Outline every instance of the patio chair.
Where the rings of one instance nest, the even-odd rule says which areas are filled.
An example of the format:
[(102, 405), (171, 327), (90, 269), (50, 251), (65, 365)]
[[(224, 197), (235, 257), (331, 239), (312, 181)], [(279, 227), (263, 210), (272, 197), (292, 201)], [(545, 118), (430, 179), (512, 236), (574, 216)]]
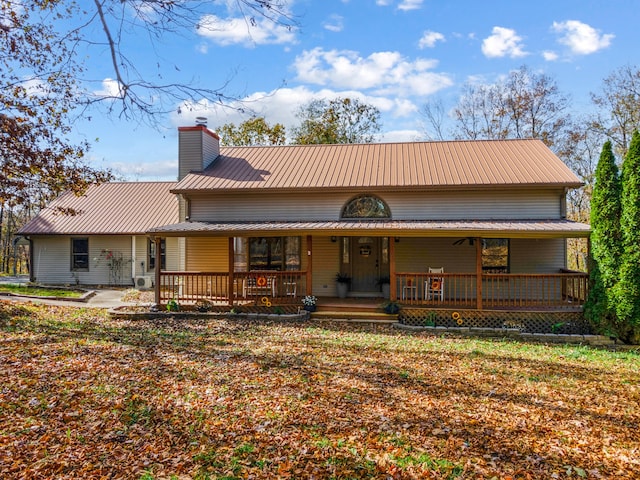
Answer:
[[(434, 276), (428, 276), (426, 278), (424, 290), (424, 298), (427, 300), (435, 300), (444, 301), (444, 277)], [(429, 266), (428, 273), (444, 273), (444, 267), (434, 268)]]

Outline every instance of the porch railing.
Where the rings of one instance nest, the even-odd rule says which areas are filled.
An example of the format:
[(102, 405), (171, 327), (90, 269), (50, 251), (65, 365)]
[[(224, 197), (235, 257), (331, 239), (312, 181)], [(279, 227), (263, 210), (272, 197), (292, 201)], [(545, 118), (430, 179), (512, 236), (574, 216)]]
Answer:
[(181, 303), (193, 303), (204, 300), (220, 304), (227, 304), (235, 302), (260, 303), (266, 297), (266, 302), (276, 304), (301, 303), (301, 297), (306, 296), (306, 271), (266, 271), (234, 272), (231, 286), (229, 272), (205, 272), (163, 271), (160, 275), (160, 302), (164, 303), (173, 299)]
[[(173, 299), (181, 303), (194, 303), (203, 299), (222, 305), (233, 303), (301, 304), (301, 298), (307, 294), (307, 271), (266, 271), (234, 272), (231, 286), (228, 272), (194, 272), (162, 271), (159, 290), (161, 304)], [(582, 307), (588, 295), (588, 275), (579, 271), (553, 274), (482, 274), (482, 308), (487, 309), (561, 309), (574, 310)], [(402, 304), (440, 308), (477, 308), (477, 277), (475, 273), (429, 273), (421, 272), (411, 273), (396, 273), (396, 288), (397, 298)]]
[[(489, 308), (504, 309), (533, 309), (537, 308), (548, 309), (577, 309), (582, 307), (588, 295), (588, 274), (580, 272), (567, 272), (554, 274), (482, 274), (482, 306), (485, 310)], [(397, 299), (403, 304), (450, 308), (477, 308), (477, 277), (475, 273), (400, 273), (396, 274)]]

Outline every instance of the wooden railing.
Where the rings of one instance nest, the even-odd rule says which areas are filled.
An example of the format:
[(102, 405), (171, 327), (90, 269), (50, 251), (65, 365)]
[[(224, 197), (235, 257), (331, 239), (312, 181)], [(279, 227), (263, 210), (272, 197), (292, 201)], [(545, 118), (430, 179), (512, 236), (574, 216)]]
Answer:
[[(482, 308), (517, 309), (551, 308), (556, 309), (577, 309), (582, 307), (588, 295), (588, 274), (580, 272), (568, 272), (555, 274), (482, 274)], [(421, 273), (396, 273), (397, 298), (401, 303), (409, 305), (439, 306), (446, 308), (477, 308), (477, 274), (441, 273)]]
[(237, 302), (260, 303), (265, 296), (268, 302), (275, 304), (300, 303), (302, 297), (306, 295), (306, 271), (267, 271), (233, 272), (231, 282), (229, 272), (201, 272), (163, 271), (160, 275), (160, 302), (165, 303), (172, 299), (180, 303), (193, 303), (204, 300), (220, 304), (227, 304)]

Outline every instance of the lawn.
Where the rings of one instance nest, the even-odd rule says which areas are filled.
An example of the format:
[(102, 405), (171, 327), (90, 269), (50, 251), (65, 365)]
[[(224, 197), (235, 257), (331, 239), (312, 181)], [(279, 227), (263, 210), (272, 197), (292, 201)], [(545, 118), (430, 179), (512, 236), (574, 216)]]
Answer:
[(328, 323), (291, 323), (212, 320), (112, 320), (99, 310), (27, 305), (0, 301), (0, 478), (111, 478), (152, 479), (313, 478), (317, 479), (404, 478), (491, 479), (640, 478), (640, 355), (636, 352), (612, 352), (577, 346), (551, 346), (409, 334), (388, 328), (371, 328)]
[(78, 290), (58, 288), (44, 287), (20, 284), (14, 284), (9, 283), (5, 284), (0, 284), (0, 292), (9, 293), (20, 295), (65, 298), (78, 298), (84, 295), (86, 292)]

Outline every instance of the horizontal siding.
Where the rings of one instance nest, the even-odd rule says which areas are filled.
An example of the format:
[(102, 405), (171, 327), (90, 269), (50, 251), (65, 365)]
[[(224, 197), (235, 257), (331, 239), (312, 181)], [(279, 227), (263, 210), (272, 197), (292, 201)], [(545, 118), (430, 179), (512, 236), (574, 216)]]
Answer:
[(203, 238), (186, 238), (186, 270), (200, 272), (228, 272), (229, 266), (228, 238), (224, 237), (207, 237)]
[(399, 242), (395, 244), (396, 272), (427, 272), (429, 267), (437, 268), (444, 267), (446, 272), (457, 272), (461, 273), (475, 272), (476, 267), (476, 246), (469, 246), (468, 241), (460, 245), (452, 245), (456, 238), (401, 238)]
[(514, 239), (510, 241), (511, 255), (511, 273), (535, 273), (539, 274), (554, 273), (559, 273), (559, 269), (566, 268), (566, 239)]
[(312, 275), (313, 289), (313, 294), (320, 297), (329, 296), (333, 297), (337, 296), (335, 277), (336, 273), (340, 270), (340, 258), (339, 256), (340, 242), (331, 242), (330, 237), (312, 237), (312, 243), (313, 263), (312, 267), (313, 271)]
[[(393, 220), (460, 220), (557, 219), (561, 218), (561, 200), (563, 193), (559, 191), (540, 190), (536, 191), (425, 192), (383, 193), (378, 195), (388, 204)], [(222, 195), (209, 195), (193, 197), (191, 203), (191, 220), (208, 222), (249, 221), (304, 221), (339, 220), (344, 206), (354, 195), (347, 193), (334, 193), (330, 195), (317, 193), (278, 193), (262, 194), (246, 193), (239, 195), (229, 193)]]
[[(89, 237), (89, 271), (71, 271), (71, 236), (54, 237), (32, 237), (34, 249), (33, 269), (35, 281), (44, 284), (56, 284), (107, 285), (114, 284), (124, 286), (133, 285), (133, 280), (131, 274), (131, 264), (133, 260), (131, 253), (131, 236), (95, 236)], [(108, 249), (116, 254), (121, 254), (124, 261), (123, 266), (117, 278), (111, 278), (109, 265), (102, 251)]]

